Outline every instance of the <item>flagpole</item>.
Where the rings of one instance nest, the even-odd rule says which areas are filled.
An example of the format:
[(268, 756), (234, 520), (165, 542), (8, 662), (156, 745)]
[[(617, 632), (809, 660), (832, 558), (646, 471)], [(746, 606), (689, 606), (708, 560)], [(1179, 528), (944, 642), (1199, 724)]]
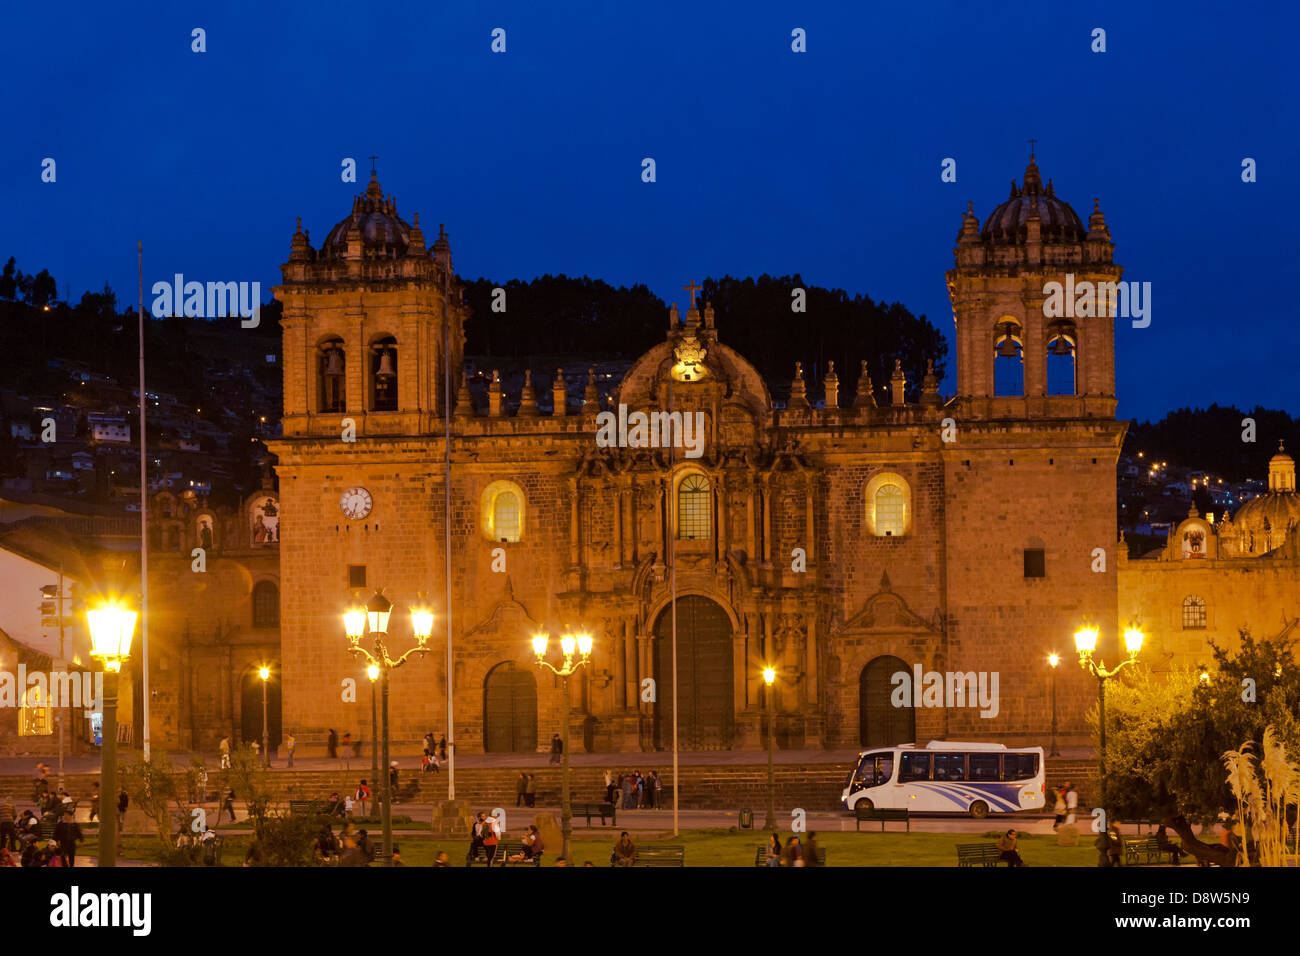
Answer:
[[(149, 658), (147, 614), (148, 596), (148, 561), (147, 498), (148, 494), (147, 471), (145, 360), (142, 253), (142, 241), (138, 241), (138, 286), (139, 392), (141, 552), (141, 594), (140, 625), (142, 641), (141, 661), (142, 671), (142, 754), (145, 761), (150, 760), (150, 721)], [(115, 795), (102, 793), (101, 798), (105, 806), (110, 806), (115, 799)]]
[(450, 293), (449, 282), (451, 264), (449, 250), (443, 276), (444, 358), (444, 530), (445, 576), (446, 661), (448, 802), (455, 800), (455, 742), (453, 722), (453, 690), (452, 610), (451, 475), (451, 367), (451, 328), (448, 298)]
[[(672, 699), (673, 729), (672, 771), (673, 787), (673, 833), (675, 837), (680, 832), (679, 821), (679, 749), (678, 730), (679, 726), (678, 697), (676, 557), (677, 530), (674, 515), (679, 519), (676, 509), (676, 496), (673, 489), (674, 443), (669, 442), (668, 524), (669, 539), (672, 645)], [(673, 377), (670, 373), (667, 392), (669, 415), (673, 409)]]

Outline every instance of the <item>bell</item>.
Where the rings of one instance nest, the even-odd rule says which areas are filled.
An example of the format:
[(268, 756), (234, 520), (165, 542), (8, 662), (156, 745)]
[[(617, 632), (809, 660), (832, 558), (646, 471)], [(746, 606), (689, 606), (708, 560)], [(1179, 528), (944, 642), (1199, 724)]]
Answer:
[(326, 354), (326, 360), (324, 372), (325, 376), (344, 376), (343, 357), (342, 351), (336, 348), (331, 348)]
[(1073, 347), (1069, 340), (1062, 336), (1058, 336), (1054, 341), (1053, 348), (1051, 354), (1055, 356), (1069, 356), (1073, 354)]
[(375, 374), (377, 378), (392, 378), (396, 376), (396, 372), (393, 362), (393, 353), (391, 349), (383, 349), (380, 354), (380, 362)]
[(1009, 358), (1019, 358), (1019, 349), (1018, 345), (1012, 337), (1006, 336), (999, 342), (997, 352), (998, 357)]

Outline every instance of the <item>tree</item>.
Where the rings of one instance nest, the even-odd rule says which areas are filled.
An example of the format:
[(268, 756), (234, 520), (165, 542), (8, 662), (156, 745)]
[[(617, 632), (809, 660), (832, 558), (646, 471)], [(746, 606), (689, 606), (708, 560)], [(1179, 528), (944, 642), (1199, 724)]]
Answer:
[(13, 301), (17, 292), (17, 285), (15, 277), (15, 259), (12, 255), (3, 268), (3, 272), (0, 276), (0, 299)]
[[(1261, 748), (1267, 727), (1276, 727), (1276, 739), (1294, 753), (1300, 743), (1300, 680), (1289, 648), (1282, 639), (1256, 641), (1245, 629), (1240, 632), (1240, 648), (1235, 653), (1211, 644), (1215, 667), (1202, 673), (1179, 671), (1161, 679), (1142, 668), (1126, 682), (1112, 682), (1107, 688), (1107, 809), (1125, 819), (1161, 818), (1183, 837), (1184, 848), (1199, 858), (1219, 862), (1224, 848), (1201, 843), (1192, 837), (1189, 821), (1209, 824), (1240, 807), (1223, 767), (1224, 753), (1241, 749), (1243, 740)], [(1089, 717), (1096, 727), (1096, 708)]]
[(45, 268), (32, 279), (30, 302), (33, 306), (42, 307), (55, 301), (57, 297), (57, 285), (55, 280)]
[(123, 768), (121, 772), (121, 783), (134, 805), (152, 821), (165, 856), (169, 856), (174, 847), (172, 825), (174, 812), (178, 812), (182, 822), (186, 817), (186, 796), (189, 790), (186, 774), (174, 771), (169, 756), (160, 752), (153, 752), (149, 759), (143, 759)]

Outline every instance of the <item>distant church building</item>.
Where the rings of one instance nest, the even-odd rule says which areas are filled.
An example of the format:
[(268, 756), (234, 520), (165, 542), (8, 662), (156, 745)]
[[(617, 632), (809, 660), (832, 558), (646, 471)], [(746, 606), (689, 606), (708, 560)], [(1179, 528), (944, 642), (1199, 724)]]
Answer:
[[(476, 407), (463, 367), (465, 308), (445, 233), (428, 248), (418, 218), (406, 223), (375, 177), (317, 248), (299, 226), (282, 270), (284, 402), (275, 539), (279, 548), (284, 721), (305, 745), (322, 743), (329, 728), (359, 730), (369, 722), (368, 694), (349, 696), (343, 682), (367, 683), (361, 665), (349, 655), (339, 616), (353, 596), (381, 588), (396, 605), (391, 632), (396, 650), (411, 646), (406, 611), (422, 591), (438, 614), (431, 653), (393, 673), (393, 738), (409, 744), (446, 729), (444, 500), (451, 495), (454, 740), (463, 751), (537, 751), (568, 718), (576, 746), (600, 750), (667, 749), (676, 730), (685, 749), (759, 748), (765, 740), (764, 665), (777, 666), (776, 731), (782, 747), (845, 748), (943, 737), (1043, 744), (1050, 722), (1048, 653), (1071, 654), (1073, 633), (1085, 616), (1100, 626), (1103, 656), (1117, 654), (1116, 462), (1126, 425), (1115, 420), (1113, 319), (1107, 315), (1045, 318), (1045, 283), (1120, 280), (1105, 219), (1095, 204), (1086, 226), (1030, 159), (1022, 184), (980, 224), (973, 211), (964, 213), (947, 282), (955, 318), (956, 396), (944, 403), (932, 374), (909, 404), (902, 369), (875, 387), (864, 371), (830, 368), (824, 409), (810, 406), (802, 370), (795, 366), (789, 402), (778, 408), (754, 366), (728, 346), (709, 305), (670, 311), (665, 340), (634, 362), (605, 405), (591, 379), (581, 403), (568, 401), (564, 380), (526, 382), (513, 416), (495, 373), (483, 408)], [(703, 415), (703, 453), (690, 459), (669, 440), (598, 446), (596, 414), (624, 406), (629, 430), (654, 411)], [(531, 636), (583, 627), (596, 638), (592, 664), (579, 672), (570, 715), (562, 715), (559, 683), (532, 663)], [(971, 699), (891, 705), (894, 674), (922, 671), (970, 675)], [(1085, 713), (1096, 687), (1076, 666), (1057, 675), (1062, 742), (1086, 743)], [(995, 715), (981, 716), (974, 680), (999, 690)], [(451, 397), (451, 486), (444, 481), (444, 418)]]

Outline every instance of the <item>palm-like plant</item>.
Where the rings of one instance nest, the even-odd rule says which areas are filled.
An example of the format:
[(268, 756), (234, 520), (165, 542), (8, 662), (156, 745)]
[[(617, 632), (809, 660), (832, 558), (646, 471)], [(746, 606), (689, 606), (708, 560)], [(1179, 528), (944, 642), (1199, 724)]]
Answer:
[[(1253, 844), (1259, 865), (1277, 867), (1286, 865), (1288, 832), (1287, 809), (1300, 804), (1300, 764), (1292, 761), (1273, 726), (1269, 725), (1263, 730), (1262, 757), (1257, 759), (1253, 753), (1257, 748), (1253, 741), (1244, 742), (1240, 749), (1226, 752), (1223, 756), (1229, 786), (1237, 803), (1243, 831), (1239, 852), (1239, 865), (1250, 866), (1249, 844)], [(1300, 843), (1293, 852), (1300, 853)]]

